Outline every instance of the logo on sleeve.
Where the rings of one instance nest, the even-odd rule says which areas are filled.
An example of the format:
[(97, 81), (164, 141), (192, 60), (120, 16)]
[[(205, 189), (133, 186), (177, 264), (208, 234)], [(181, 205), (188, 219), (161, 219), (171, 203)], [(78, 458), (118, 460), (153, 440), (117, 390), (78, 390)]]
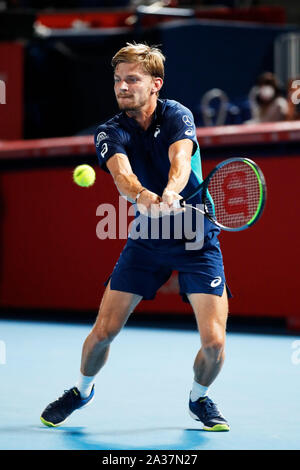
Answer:
[(185, 131), (185, 135), (191, 136), (194, 135), (194, 130), (192, 129), (188, 129)]
[(100, 144), (102, 140), (103, 140), (108, 137), (106, 133), (104, 132), (100, 132), (97, 136), (96, 143), (96, 147), (99, 147)]
[(107, 143), (104, 143), (101, 150), (101, 154), (102, 158), (104, 158), (108, 150), (108, 146)]
[(183, 115), (182, 118), (183, 122), (188, 126), (193, 126), (193, 122), (191, 118), (187, 115)]

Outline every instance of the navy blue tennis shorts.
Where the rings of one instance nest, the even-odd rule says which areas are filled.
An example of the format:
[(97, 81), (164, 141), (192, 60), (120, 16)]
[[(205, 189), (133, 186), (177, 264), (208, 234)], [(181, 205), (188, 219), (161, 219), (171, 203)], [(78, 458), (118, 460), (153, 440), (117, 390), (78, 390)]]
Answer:
[(142, 296), (144, 300), (152, 300), (161, 286), (167, 282), (173, 271), (177, 271), (180, 291), (183, 301), (188, 302), (187, 294), (194, 293), (206, 293), (221, 296), (226, 285), (228, 297), (233, 297), (227, 285), (224, 272), (223, 259), (218, 238), (218, 231), (211, 230), (205, 238), (203, 246), (200, 250), (186, 250), (184, 243), (180, 240), (168, 244), (168, 248), (158, 240), (156, 245), (153, 241), (140, 239), (134, 240), (129, 238), (111, 275), (105, 284), (106, 286), (111, 279), (111, 289), (136, 294)]

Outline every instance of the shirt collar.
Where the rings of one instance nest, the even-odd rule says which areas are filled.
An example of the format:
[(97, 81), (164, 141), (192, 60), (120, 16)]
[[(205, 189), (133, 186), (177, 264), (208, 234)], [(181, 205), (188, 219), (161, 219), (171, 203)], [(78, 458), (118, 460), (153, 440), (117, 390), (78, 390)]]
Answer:
[(133, 118), (128, 117), (128, 116), (124, 110), (121, 114), (121, 120), (123, 124), (131, 129), (135, 129), (140, 131), (143, 132), (147, 132), (151, 129), (158, 125), (162, 116), (164, 104), (163, 100), (159, 99), (157, 101), (157, 105), (154, 111), (153, 115), (153, 119), (149, 128), (145, 131), (141, 128), (138, 122)]

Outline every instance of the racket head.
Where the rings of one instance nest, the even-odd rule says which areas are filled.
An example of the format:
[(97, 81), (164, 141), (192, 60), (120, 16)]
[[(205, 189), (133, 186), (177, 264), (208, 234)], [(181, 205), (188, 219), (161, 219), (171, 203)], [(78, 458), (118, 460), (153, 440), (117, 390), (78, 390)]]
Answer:
[(244, 230), (250, 227), (258, 221), (262, 214), (266, 203), (266, 184), (264, 176), (258, 165), (253, 161), (247, 158), (243, 158), (235, 157), (224, 161), (217, 165), (205, 180), (202, 193), (202, 202), (207, 217), (214, 223), (222, 229), (228, 231), (239, 231)]

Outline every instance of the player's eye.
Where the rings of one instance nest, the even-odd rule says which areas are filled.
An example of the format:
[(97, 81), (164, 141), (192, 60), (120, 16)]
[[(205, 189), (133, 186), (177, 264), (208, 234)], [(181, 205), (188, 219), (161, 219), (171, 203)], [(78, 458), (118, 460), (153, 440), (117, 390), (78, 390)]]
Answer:
[(127, 80), (128, 83), (136, 83), (138, 81), (137, 77), (129, 77)]

